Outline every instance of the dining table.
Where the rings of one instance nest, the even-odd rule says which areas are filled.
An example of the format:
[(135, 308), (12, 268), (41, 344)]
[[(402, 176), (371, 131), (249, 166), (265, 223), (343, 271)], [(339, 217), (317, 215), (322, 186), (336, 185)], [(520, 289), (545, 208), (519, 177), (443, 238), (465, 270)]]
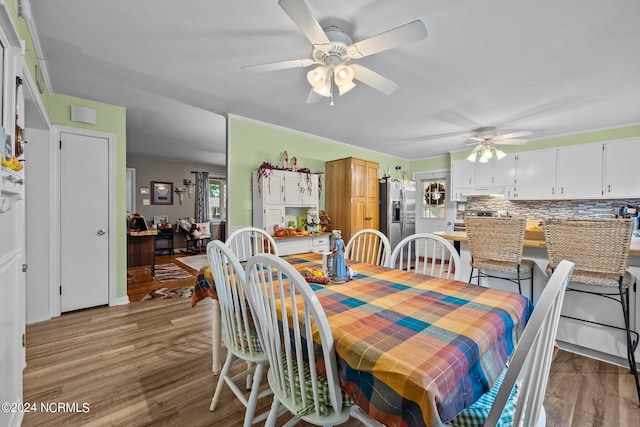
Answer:
[[(490, 390), (504, 369), (533, 310), (533, 304), (522, 295), (365, 263), (347, 261), (349, 267), (357, 273), (352, 280), (339, 284), (310, 284), (325, 311), (333, 335), (341, 387), (366, 414), (387, 426), (441, 426)], [(318, 269), (322, 267), (322, 255), (318, 253), (303, 253), (282, 257), (299, 271), (306, 267)], [(193, 300), (215, 295), (213, 281), (202, 272), (201, 290)]]

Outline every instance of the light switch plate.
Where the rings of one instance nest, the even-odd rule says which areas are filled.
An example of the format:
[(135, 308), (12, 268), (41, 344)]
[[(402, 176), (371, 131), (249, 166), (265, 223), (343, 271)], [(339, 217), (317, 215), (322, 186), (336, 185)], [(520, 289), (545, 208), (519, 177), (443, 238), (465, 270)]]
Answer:
[(144, 199), (142, 200), (143, 204), (144, 205), (150, 205), (150, 199)]

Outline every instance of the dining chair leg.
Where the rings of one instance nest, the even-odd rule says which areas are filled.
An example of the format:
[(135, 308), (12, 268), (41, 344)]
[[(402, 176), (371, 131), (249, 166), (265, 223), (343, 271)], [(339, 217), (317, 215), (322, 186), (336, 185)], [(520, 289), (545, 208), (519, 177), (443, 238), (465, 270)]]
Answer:
[[(473, 268), (472, 266), (471, 271), (468, 283), (471, 284), (473, 276), (474, 266)], [(479, 277), (478, 279), (478, 286), (479, 284)]]
[(214, 394), (212, 398), (209, 410), (214, 411), (216, 407), (219, 400), (220, 393), (225, 382), (225, 378), (230, 370), (232, 362), (234, 357), (233, 353), (228, 352), (225, 362), (220, 373)]
[(212, 302), (212, 370), (214, 375), (218, 375), (221, 370), (220, 356), (221, 350), (221, 313), (219, 303), (217, 300), (213, 299)]
[(627, 351), (630, 373), (634, 375), (635, 382), (638, 399), (638, 404), (640, 407), (640, 381), (635, 356), (635, 350), (638, 344), (637, 339), (636, 339), (635, 343), (631, 336), (629, 313), (629, 292), (623, 290), (622, 279), (621, 277), (619, 285), (620, 300), (622, 307), (625, 325), (627, 342)]
[[(246, 390), (250, 390), (252, 387), (252, 376), (251, 374), (247, 374), (246, 383)], [(247, 362), (247, 370), (250, 371), (253, 365), (253, 363), (248, 361)], [(262, 366), (260, 365), (256, 366), (258, 367)]]
[(250, 427), (253, 423), (254, 415), (256, 410), (259, 394), (259, 390), (261, 383), (264, 366), (264, 364), (258, 363), (253, 374), (253, 379), (251, 387), (251, 392), (249, 397), (247, 401), (247, 404), (244, 421), (244, 427)]
[(519, 295), (520, 293), (522, 296), (521, 283), (521, 276), (520, 265), (518, 265), (517, 268), (517, 282), (519, 291)]
[(265, 422), (265, 427), (275, 427), (278, 415), (279, 409), (279, 405), (280, 403), (277, 397), (274, 394), (274, 396), (270, 411), (266, 421)]

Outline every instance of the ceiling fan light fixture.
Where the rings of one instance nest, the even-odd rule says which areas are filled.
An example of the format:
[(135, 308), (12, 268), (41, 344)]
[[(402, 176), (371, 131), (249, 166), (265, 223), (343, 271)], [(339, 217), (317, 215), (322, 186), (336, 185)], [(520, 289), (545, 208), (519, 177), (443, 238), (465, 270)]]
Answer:
[(339, 94), (342, 95), (346, 93), (352, 89), (356, 86), (353, 80), (355, 73), (351, 67), (340, 64), (334, 68), (334, 81), (339, 90)]
[(317, 91), (326, 86), (327, 78), (329, 71), (329, 66), (319, 66), (312, 70), (307, 73), (307, 79), (311, 86)]
[(478, 152), (477, 150), (473, 150), (469, 155), (467, 158), (468, 161), (475, 162), (477, 157), (478, 157)]
[(505, 157), (506, 155), (507, 154), (503, 151), (497, 148), (494, 148), (494, 151), (497, 158), (499, 160)]
[(485, 163), (493, 157), (492, 149), (488, 149), (484, 150), (481, 156), (479, 161), (482, 163)]

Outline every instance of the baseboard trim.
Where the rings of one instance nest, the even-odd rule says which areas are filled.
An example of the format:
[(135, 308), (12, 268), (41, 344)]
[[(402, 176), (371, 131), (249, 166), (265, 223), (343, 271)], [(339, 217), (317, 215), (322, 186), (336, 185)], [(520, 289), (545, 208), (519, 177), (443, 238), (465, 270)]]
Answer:
[(114, 306), (121, 305), (125, 305), (130, 303), (129, 297), (127, 296), (123, 296), (125, 297), (118, 297), (116, 298)]

